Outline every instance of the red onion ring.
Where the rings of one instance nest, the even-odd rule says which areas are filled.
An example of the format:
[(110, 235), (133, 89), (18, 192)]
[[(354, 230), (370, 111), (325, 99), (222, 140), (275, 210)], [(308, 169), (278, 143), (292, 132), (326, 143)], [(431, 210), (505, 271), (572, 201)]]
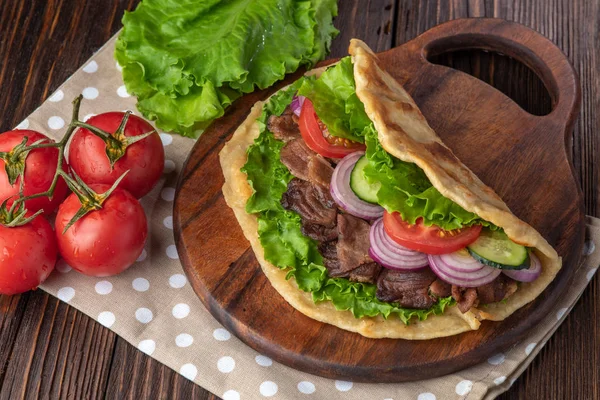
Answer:
[(366, 202), (360, 199), (352, 190), (350, 186), (350, 176), (355, 164), (365, 152), (354, 152), (344, 157), (337, 165), (333, 173), (330, 188), (331, 195), (335, 202), (344, 210), (350, 214), (363, 219), (372, 220), (381, 217), (384, 211), (383, 207)]
[(408, 271), (420, 269), (428, 265), (427, 255), (423, 253), (405, 248), (389, 239), (383, 228), (383, 219), (379, 218), (371, 227), (370, 232), (370, 245), (369, 254), (372, 259), (387, 268), (391, 269)]
[(522, 282), (531, 282), (537, 279), (541, 275), (542, 269), (541, 262), (537, 256), (532, 252), (529, 253), (530, 261), (530, 266), (528, 269), (516, 270), (503, 270), (502, 272), (509, 277), (515, 280)]
[(434, 255), (428, 255), (429, 264), (433, 272), (442, 280), (450, 284), (462, 287), (476, 287), (484, 285), (491, 282), (498, 277), (502, 270), (499, 269), (483, 265), (481, 269), (473, 272), (465, 272), (455, 271), (442, 261), (440, 256)]

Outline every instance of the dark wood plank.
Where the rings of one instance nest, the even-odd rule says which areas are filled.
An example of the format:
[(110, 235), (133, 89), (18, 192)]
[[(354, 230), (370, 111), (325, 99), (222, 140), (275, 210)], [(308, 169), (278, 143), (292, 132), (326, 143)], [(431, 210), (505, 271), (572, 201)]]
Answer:
[[(3, 93), (0, 97), (0, 127), (2, 131), (12, 128), (32, 111), (113, 33), (120, 27), (120, 18), (124, 9), (132, 9), (137, 0), (95, 0), (80, 2), (73, 0), (4, 0), (0, 9), (0, 85)], [(598, 27), (599, 0), (519, 0), (475, 1), (459, 0), (447, 1), (389, 0), (397, 5), (397, 16), (392, 23), (392, 44), (401, 44), (436, 24), (452, 18), (471, 16), (496, 16), (525, 23), (549, 37), (563, 49), (573, 62), (582, 80), (583, 107), (575, 132), (572, 150), (574, 163), (584, 192), (587, 212), (597, 216), (598, 205), (598, 158), (600, 121), (597, 113), (600, 108), (599, 87)], [(600, 280), (596, 277), (564, 324), (523, 376), (503, 398), (552, 399), (600, 398), (600, 389), (594, 383), (600, 381), (600, 306), (597, 300), (600, 295)], [(9, 359), (24, 357), (13, 351), (16, 338), (24, 327), (23, 313), (37, 314), (44, 311), (26, 307), (29, 297), (47, 295), (35, 294), (0, 299), (0, 382), (5, 386), (6, 367)], [(340, 4), (340, 16), (336, 25), (343, 23), (344, 32), (352, 28), (359, 37), (381, 50), (379, 38), (372, 35), (373, 29), (364, 30), (362, 0), (342, 0)], [(62, 385), (62, 376), (45, 363), (44, 375), (56, 389)], [(333, 43), (333, 55), (344, 55), (346, 45), (342, 41), (343, 35)], [(179, 388), (170, 379), (160, 377), (163, 387)], [(136, 370), (147, 357), (143, 356), (142, 361), (129, 360), (131, 371)], [(374, 17), (372, 24), (384, 24), (385, 18)], [(65, 365), (66, 361), (59, 353), (56, 364)], [(67, 35), (72, 26), (81, 37)], [(84, 353), (90, 351), (81, 341), (78, 348)], [(188, 381), (175, 374), (173, 378), (192, 386)], [(355, 14), (357, 19), (352, 19), (352, 9), (360, 5)], [(177, 398), (177, 392), (174, 388), (168, 397)], [(45, 314), (44, 319), (64, 318)], [(116, 338), (116, 344), (129, 345)], [(36, 344), (32, 336), (29, 343)], [(380, 3), (373, 0), (369, 4)]]
[[(250, 346), (286, 365), (328, 378), (372, 382), (404, 382), (440, 376), (484, 361), (520, 340), (550, 312), (568, 284), (578, 264), (584, 237), (583, 200), (571, 171), (565, 149), (565, 135), (569, 136), (579, 109), (579, 86), (572, 67), (558, 48), (543, 36), (521, 25), (496, 19), (462, 19), (437, 26), (403, 45), (379, 54), (380, 65), (402, 84), (412, 96), (432, 127), (455, 154), (461, 160), (504, 199), (514, 213), (538, 229), (563, 258), (564, 266), (550, 286), (535, 301), (501, 322), (483, 323), (479, 330), (455, 336), (427, 341), (391, 340), (372, 340), (299, 315), (270, 285), (250, 250), (250, 246), (221, 195), (223, 180), (218, 154), (224, 143), (257, 100), (266, 97), (273, 89), (240, 99), (219, 122), (208, 129), (194, 147), (183, 170), (174, 205), (174, 224), (178, 253), (192, 287), (216, 318)], [(515, 57), (514, 65), (530, 74), (524, 63), (537, 73), (548, 89), (545, 115), (537, 116), (524, 112), (518, 104), (482, 80), (497, 74), (483, 75), (478, 78), (427, 61), (433, 57), (451, 51), (463, 51), (474, 47)], [(210, 234), (216, 226), (229, 226), (227, 238)], [(293, 315), (293, 318), (272, 319), (272, 315)], [(379, 80), (372, 79), (371, 86), (385, 86)], [(490, 65), (495, 65), (494, 59), (483, 58)], [(429, 150), (439, 158), (445, 153)], [(334, 348), (321, 343), (338, 343)], [(230, 267), (215, 269), (215, 264)], [(207, 182), (201, 188), (196, 182)], [(552, 114), (548, 111), (552, 99)]]

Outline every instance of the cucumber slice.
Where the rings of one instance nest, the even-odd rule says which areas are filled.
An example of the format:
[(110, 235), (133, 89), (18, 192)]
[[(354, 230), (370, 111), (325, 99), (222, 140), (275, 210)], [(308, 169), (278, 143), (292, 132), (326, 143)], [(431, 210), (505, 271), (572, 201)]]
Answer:
[(368, 164), (369, 162), (366, 156), (362, 156), (356, 163), (351, 173), (350, 180), (350, 186), (354, 193), (362, 200), (370, 203), (377, 204), (377, 193), (381, 186), (379, 182), (372, 184), (366, 181), (364, 174), (364, 169)]
[(509, 239), (505, 233), (501, 231), (492, 231), (488, 229), (484, 229), (477, 240), (471, 244), (467, 246), (469, 253), (477, 260), (483, 264), (500, 269), (511, 269), (516, 270), (529, 268), (529, 258), (527, 248), (516, 243)]

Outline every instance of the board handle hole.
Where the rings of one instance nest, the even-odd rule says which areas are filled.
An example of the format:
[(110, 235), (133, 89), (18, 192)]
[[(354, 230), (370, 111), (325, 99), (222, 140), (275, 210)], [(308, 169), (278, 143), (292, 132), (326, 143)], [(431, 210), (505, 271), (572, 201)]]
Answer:
[(433, 52), (427, 55), (427, 60), (434, 64), (445, 66), (464, 72), (490, 85), (508, 96), (524, 110), (529, 113), (538, 116), (548, 115), (553, 109), (552, 99), (546, 87), (538, 75), (527, 66), (514, 58), (492, 51), (475, 49), (448, 51), (441, 53)]

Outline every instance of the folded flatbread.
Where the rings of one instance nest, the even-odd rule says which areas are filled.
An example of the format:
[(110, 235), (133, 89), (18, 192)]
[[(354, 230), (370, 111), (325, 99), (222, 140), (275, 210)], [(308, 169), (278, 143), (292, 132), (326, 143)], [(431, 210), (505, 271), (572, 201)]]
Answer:
[[(408, 325), (396, 318), (370, 317), (355, 318), (350, 310), (338, 310), (328, 301), (315, 303), (310, 293), (299, 290), (295, 280), (286, 278), (287, 272), (265, 260), (264, 251), (257, 232), (258, 224), (256, 215), (247, 213), (245, 206), (253, 191), (242, 168), (247, 160), (247, 151), (261, 131), (258, 119), (265, 103), (259, 101), (220, 153), (220, 160), (225, 179), (223, 191), (227, 204), (232, 208), (266, 275), (273, 286), (290, 305), (311, 318), (372, 338), (430, 339), (478, 329), (482, 320), (502, 320), (537, 297), (551, 282), (561, 267), (561, 260), (557, 253), (535, 229), (515, 216), (495, 192), (487, 186), (455, 156), (430, 127), (414, 101), (398, 82), (378, 66), (377, 56), (361, 41), (352, 39), (349, 51), (352, 59), (356, 93), (377, 131), (379, 142), (388, 153), (403, 161), (414, 163), (423, 170), (435, 188), (444, 196), (469, 211), (503, 229), (510, 239), (532, 249), (542, 262), (542, 274), (535, 282), (519, 284), (518, 291), (502, 302), (494, 303), (462, 313), (455, 306), (449, 307), (440, 315), (431, 315), (423, 321), (414, 318)], [(317, 75), (323, 72), (324, 67), (309, 72)]]

